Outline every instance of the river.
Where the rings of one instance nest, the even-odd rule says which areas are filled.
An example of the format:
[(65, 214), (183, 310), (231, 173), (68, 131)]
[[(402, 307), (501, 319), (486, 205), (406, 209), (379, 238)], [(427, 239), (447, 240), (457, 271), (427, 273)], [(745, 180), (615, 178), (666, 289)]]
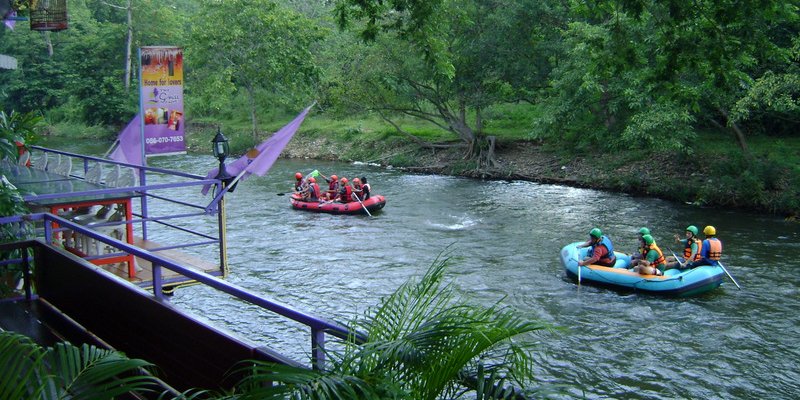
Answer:
[[(559, 391), (557, 398), (608, 398), (647, 399), (699, 398), (795, 398), (800, 391), (799, 275), (782, 273), (798, 266), (795, 256), (800, 248), (800, 225), (772, 216), (702, 208), (655, 199), (584, 189), (517, 181), (484, 181), (433, 175), (417, 175), (372, 166), (305, 160), (279, 160), (266, 177), (251, 177), (227, 197), (228, 252), (231, 282), (317, 316), (344, 322), (365, 311), (410, 278), (419, 278), (443, 250), (454, 257), (447, 276), (468, 300), (489, 305), (499, 301), (530, 317), (565, 329), (538, 332), (535, 368), (541, 387)], [(689, 225), (714, 225), (725, 246), (723, 261), (742, 287), (741, 291), (728, 280), (720, 288), (699, 297), (680, 299), (618, 293), (611, 290), (578, 285), (567, 279), (558, 257), (561, 246), (586, 238), (590, 228), (599, 227), (613, 239), (619, 251), (633, 251), (637, 229), (648, 226), (661, 246), (676, 249), (671, 237)], [(299, 360), (306, 359), (310, 341), (306, 328), (288, 325), (268, 315), (199, 286), (178, 289), (173, 303), (231, 331), (271, 346)], [(292, 187), (294, 173), (314, 170), (346, 177), (367, 176), (374, 193), (386, 195), (388, 205), (374, 216), (332, 216), (291, 210), (286, 192)], [(209, 155), (150, 159), (150, 165), (203, 174), (215, 163)]]

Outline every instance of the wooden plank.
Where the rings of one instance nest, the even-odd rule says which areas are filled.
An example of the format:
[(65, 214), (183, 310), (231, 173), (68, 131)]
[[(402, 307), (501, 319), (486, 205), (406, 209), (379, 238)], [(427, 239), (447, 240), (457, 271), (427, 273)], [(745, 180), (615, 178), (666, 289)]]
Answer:
[[(221, 269), (219, 265), (206, 261), (196, 256), (185, 253), (177, 249), (155, 250), (155, 254), (186, 267), (192, 268), (210, 274), (217, 276), (225, 277), (226, 273)], [(101, 265), (102, 268), (141, 287), (152, 287), (153, 281), (153, 274), (152, 265), (149, 261), (136, 257), (136, 272), (135, 277), (130, 278), (128, 272), (128, 267), (127, 263), (120, 263)], [(167, 285), (172, 287), (181, 286), (192, 283), (192, 280), (170, 270), (165, 268), (161, 268), (162, 276), (162, 280), (166, 282), (174, 282)], [(144, 240), (139, 237), (134, 237), (133, 245), (142, 249), (151, 250), (165, 247), (164, 245), (148, 240)]]

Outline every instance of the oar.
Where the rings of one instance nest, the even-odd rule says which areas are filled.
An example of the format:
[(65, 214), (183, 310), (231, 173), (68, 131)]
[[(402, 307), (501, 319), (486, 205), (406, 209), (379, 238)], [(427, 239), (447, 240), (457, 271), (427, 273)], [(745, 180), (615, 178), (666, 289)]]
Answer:
[(731, 280), (737, 287), (740, 291), (741, 289), (741, 287), (720, 261), (717, 261), (718, 264), (723, 270)]
[[(686, 264), (682, 264), (679, 260), (680, 260), (674, 252), (668, 246), (667, 248), (671, 253), (672, 255), (681, 267), (682, 270), (684, 268)], [(688, 259), (687, 262), (688, 264)]]
[(576, 263), (578, 263), (577, 269), (578, 271), (577, 277), (578, 275), (578, 285), (580, 285), (581, 281), (581, 266), (578, 261), (577, 258), (572, 258), (572, 260), (576, 261)]
[(353, 193), (352, 194), (357, 200), (361, 205), (367, 214), (371, 217), (373, 217), (371, 213), (369, 212), (367, 208), (361, 200), (357, 194)]

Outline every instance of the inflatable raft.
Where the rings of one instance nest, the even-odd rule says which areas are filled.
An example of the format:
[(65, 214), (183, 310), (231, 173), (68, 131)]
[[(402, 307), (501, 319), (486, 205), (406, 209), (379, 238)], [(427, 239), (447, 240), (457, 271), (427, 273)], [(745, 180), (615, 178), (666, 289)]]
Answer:
[(301, 197), (297, 194), (293, 194), (290, 199), (292, 207), (297, 210), (335, 214), (366, 214), (364, 207), (371, 213), (382, 209), (386, 203), (385, 197), (380, 195), (374, 195), (360, 203), (357, 201), (347, 203), (333, 202), (313, 202), (303, 201)]
[(577, 242), (565, 246), (561, 251), (560, 258), (570, 278), (577, 280), (580, 272), (580, 283), (609, 287), (625, 291), (636, 291), (671, 296), (685, 297), (700, 294), (714, 289), (721, 285), (725, 274), (724, 270), (718, 266), (702, 266), (687, 270), (681, 270), (675, 269), (667, 270), (664, 276), (648, 275), (643, 275), (628, 269), (631, 265), (631, 257), (627, 254), (615, 252), (617, 259), (614, 268), (597, 265), (578, 266), (578, 260), (588, 257), (589, 248), (576, 248), (582, 242)]

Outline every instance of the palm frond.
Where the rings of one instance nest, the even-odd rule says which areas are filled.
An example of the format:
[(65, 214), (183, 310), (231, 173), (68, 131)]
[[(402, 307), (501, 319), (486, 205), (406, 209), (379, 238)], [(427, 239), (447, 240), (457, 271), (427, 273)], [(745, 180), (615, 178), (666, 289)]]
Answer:
[[(288, 398), (303, 399), (382, 399), (367, 382), (358, 377), (335, 374), (299, 367), (283, 365), (265, 362), (255, 362), (239, 369), (235, 372), (249, 374), (236, 385), (237, 391), (243, 393), (236, 397), (243, 400), (256, 399), (284, 399)], [(271, 385), (264, 384), (271, 381)]]
[(40, 388), (39, 382), (43, 379), (39, 365), (45, 353), (43, 349), (26, 336), (10, 332), (0, 332), (0, 399), (39, 398)]
[(39, 398), (46, 399), (69, 398), (94, 399), (112, 399), (123, 394), (153, 390), (156, 386), (156, 382), (150, 375), (142, 374), (142, 369), (152, 365), (140, 359), (129, 359), (119, 352), (97, 348), (85, 344), (80, 348), (67, 343), (59, 343), (51, 348), (44, 348), (22, 335), (11, 332), (0, 332), (0, 398)]

